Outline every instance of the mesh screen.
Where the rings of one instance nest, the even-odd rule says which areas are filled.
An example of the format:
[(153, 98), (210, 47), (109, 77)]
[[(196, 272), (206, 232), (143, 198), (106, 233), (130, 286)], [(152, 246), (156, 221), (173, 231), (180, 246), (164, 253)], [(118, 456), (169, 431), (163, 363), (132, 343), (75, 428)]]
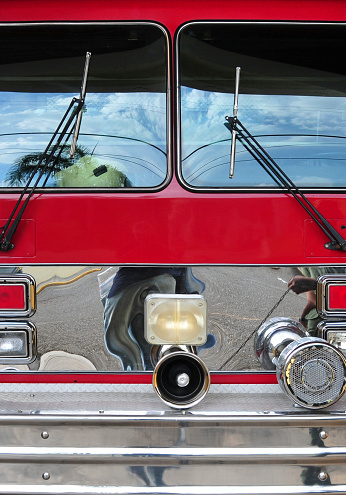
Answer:
[(335, 350), (324, 345), (312, 345), (299, 350), (290, 360), (286, 370), (286, 377), (289, 387), (296, 398), (307, 405), (321, 405), (333, 402), (339, 398), (343, 390), (345, 378), (345, 367), (342, 359)]

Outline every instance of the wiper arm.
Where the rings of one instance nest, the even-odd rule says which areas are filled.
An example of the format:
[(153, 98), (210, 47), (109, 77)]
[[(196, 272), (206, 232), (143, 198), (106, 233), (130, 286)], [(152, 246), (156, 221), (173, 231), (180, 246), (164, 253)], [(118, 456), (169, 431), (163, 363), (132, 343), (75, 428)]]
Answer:
[[(293, 196), (331, 241), (324, 246), (328, 249), (346, 251), (346, 241), (339, 233), (305, 196), (302, 192), (280, 167), (275, 161), (238, 119), (236, 114), (232, 117), (226, 116), (227, 123), (224, 125), (232, 132), (232, 142), (238, 139), (271, 178), (280, 186), (284, 188)], [(236, 92), (238, 92), (240, 68), (236, 68)], [(231, 171), (234, 170), (234, 161), (231, 165)], [(234, 146), (234, 154), (233, 161), (235, 156), (235, 143)], [(231, 161), (232, 159), (232, 150), (231, 152)]]
[[(77, 114), (74, 132), (71, 144), (70, 153), (70, 159), (74, 158), (75, 151), (81, 123), (83, 106), (82, 106)], [(81, 88), (80, 93), (80, 100), (84, 102), (85, 98), (87, 82), (88, 73), (91, 55), (91, 53), (87, 51), (86, 56)]]
[[(15, 205), (8, 219), (2, 229), (0, 236), (0, 251), (6, 251), (11, 250), (15, 247), (12, 242), (12, 238), (16, 231), (27, 206), (41, 179), (48, 170), (48, 173), (44, 183), (45, 185), (55, 165), (59, 159), (65, 145), (60, 145), (66, 136), (66, 142), (70, 137), (74, 129), (73, 124), (75, 118), (82, 110), (84, 103), (84, 98), (73, 98), (70, 103), (64, 115), (59, 123), (41, 157), (34, 168)], [(39, 170), (39, 174), (34, 184), (30, 188), (30, 184)], [(26, 193), (28, 195), (23, 203), (21, 203)], [(82, 79), (86, 78), (85, 72)]]
[[(231, 154), (230, 155), (230, 169), (229, 178), (234, 178), (235, 155), (236, 151), (236, 130), (234, 126), (232, 126)], [(234, 100), (233, 111), (233, 119), (237, 119), (238, 109), (239, 84), (240, 82), (240, 75), (241, 67), (236, 67), (235, 84)]]

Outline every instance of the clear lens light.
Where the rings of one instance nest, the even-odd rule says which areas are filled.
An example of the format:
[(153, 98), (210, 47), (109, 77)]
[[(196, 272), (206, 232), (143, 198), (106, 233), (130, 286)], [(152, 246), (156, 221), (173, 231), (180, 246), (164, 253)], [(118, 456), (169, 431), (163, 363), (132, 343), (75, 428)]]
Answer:
[(15, 332), (14, 331), (8, 332), (4, 331), (0, 331), (0, 357), (26, 357), (28, 354), (27, 335), (25, 331), (21, 331)]
[(200, 345), (206, 342), (206, 302), (202, 296), (188, 295), (152, 294), (146, 297), (145, 306), (145, 337), (148, 342), (154, 344), (171, 344)]
[(331, 332), (333, 331), (328, 332), (328, 342), (336, 347), (345, 354), (346, 352), (346, 330), (343, 332)]

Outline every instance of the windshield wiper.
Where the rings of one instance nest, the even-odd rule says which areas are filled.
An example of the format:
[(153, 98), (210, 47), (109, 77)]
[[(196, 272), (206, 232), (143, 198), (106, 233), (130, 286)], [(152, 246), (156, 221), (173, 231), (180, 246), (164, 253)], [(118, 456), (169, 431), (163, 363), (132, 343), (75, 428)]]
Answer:
[[(70, 153), (70, 159), (74, 158), (75, 151), (81, 123), (83, 106), (82, 105), (77, 114), (74, 130), (74, 132), (71, 144)], [(82, 79), (82, 83), (80, 93), (80, 101), (83, 101), (83, 105), (85, 99), (87, 80), (88, 73), (91, 55), (91, 53), (87, 51), (85, 62), (84, 71)]]
[(233, 117), (226, 116), (227, 123), (225, 125), (232, 133), (231, 153), (230, 160), (230, 179), (234, 174), (235, 150), (236, 138), (240, 141), (245, 148), (275, 182), (275, 183), (289, 192), (305, 210), (331, 241), (324, 245), (328, 249), (346, 251), (346, 241), (339, 233), (305, 196), (302, 192), (254, 137), (237, 118), (240, 71), (239, 66), (236, 70), (236, 83), (233, 113)]
[[(81, 94), (80, 98), (72, 98), (72, 99), (64, 115), (59, 123), (41, 157), (35, 166), (14, 207), (0, 234), (0, 251), (7, 251), (12, 250), (14, 246), (12, 239), (16, 231), (30, 199), (35, 191), (42, 177), (47, 174), (43, 185), (46, 184), (50, 174), (58, 161), (63, 150), (73, 131), (75, 131), (72, 143), (75, 147), (78, 135), (80, 125), (81, 115), (85, 99), (86, 84), (90, 57), (90, 53), (87, 53), (83, 76)], [(39, 173), (33, 185), (30, 187), (31, 182), (39, 171)], [(27, 193), (27, 197), (22, 204), (22, 200)], [(65, 137), (65, 142), (61, 144), (64, 139)]]

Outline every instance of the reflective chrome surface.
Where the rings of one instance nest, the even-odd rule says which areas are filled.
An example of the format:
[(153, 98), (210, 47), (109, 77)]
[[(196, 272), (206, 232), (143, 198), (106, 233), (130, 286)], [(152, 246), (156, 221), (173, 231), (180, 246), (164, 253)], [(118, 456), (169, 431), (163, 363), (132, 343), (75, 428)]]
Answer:
[[(198, 347), (198, 354), (210, 371), (261, 370), (261, 366), (253, 352), (253, 334), (286, 291), (288, 281), (298, 270), (292, 267), (244, 267), (230, 266), (218, 267), (198, 266), (187, 269), (171, 267), (153, 267), (148, 269), (158, 269), (166, 273), (133, 283), (133, 270), (128, 280), (126, 270), (118, 293), (113, 297), (108, 297), (119, 267), (101, 266), (23, 266), (21, 271), (32, 276), (37, 282), (37, 312), (30, 318), (37, 328), (38, 357), (35, 362), (29, 365), (30, 370), (51, 371), (136, 371), (145, 370), (152, 371), (154, 367), (151, 360), (152, 346), (145, 341), (143, 331), (143, 303), (146, 296), (153, 288), (160, 293), (184, 292), (202, 294), (208, 304), (207, 325), (207, 344)], [(290, 291), (270, 316), (298, 320), (307, 302), (306, 294), (297, 295)], [(309, 322), (316, 326), (320, 320), (317, 313)], [(134, 266), (135, 275), (140, 278), (143, 268)], [(178, 269), (183, 275), (175, 275)], [(8, 267), (2, 267), (4, 274)]]
[(114, 386), (107, 389), (75, 384), (54, 390), (53, 386), (26, 384), (15, 390), (0, 386), (1, 404), (9, 413), (0, 415), (0, 494), (20, 493), (159, 494), (263, 494), (344, 493), (346, 489), (346, 431), (345, 398), (322, 413), (308, 413), (303, 409), (295, 408), (284, 394), (262, 391), (255, 393), (245, 387), (242, 393), (235, 393), (231, 387), (221, 392), (212, 385), (210, 394), (191, 411), (179, 411), (168, 408), (153, 394), (134, 386)]
[(284, 391), (298, 404), (313, 409), (318, 409), (326, 407), (336, 402), (344, 394), (346, 387), (345, 377), (346, 375), (346, 361), (342, 353), (333, 346), (322, 339), (311, 337), (306, 337), (299, 340), (293, 341), (283, 350), (278, 359), (277, 366), (277, 378)]
[(255, 336), (255, 352), (257, 357), (263, 368), (270, 370), (275, 370), (277, 365), (277, 361), (281, 353), (289, 343), (307, 336), (309, 335), (308, 333), (300, 323), (292, 319), (283, 317), (277, 317), (275, 318), (271, 318), (261, 325)]

